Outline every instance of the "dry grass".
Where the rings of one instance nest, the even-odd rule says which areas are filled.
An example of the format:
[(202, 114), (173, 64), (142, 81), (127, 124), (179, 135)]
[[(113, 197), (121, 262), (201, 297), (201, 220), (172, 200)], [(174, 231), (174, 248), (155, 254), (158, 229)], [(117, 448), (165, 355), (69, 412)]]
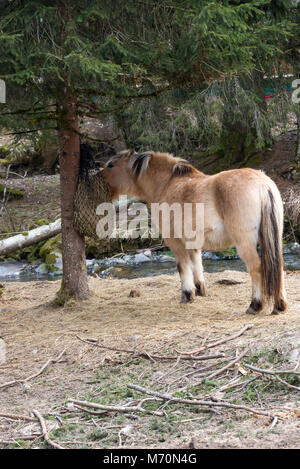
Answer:
[[(248, 318), (244, 313), (249, 303), (251, 289), (249, 277), (245, 273), (225, 271), (221, 273), (207, 275), (209, 297), (197, 298), (192, 305), (180, 305), (179, 279), (177, 275), (128, 280), (90, 278), (91, 298), (81, 303), (70, 302), (62, 309), (51, 305), (60, 282), (6, 283), (1, 310), (1, 334), (7, 345), (7, 364), (0, 366), (0, 384), (14, 379), (25, 378), (38, 371), (49, 358), (55, 358), (66, 348), (62, 362), (54, 364), (38, 377), (28, 382), (26, 387), (19, 384), (0, 391), (0, 412), (20, 413), (25, 414), (35, 408), (52, 420), (47, 425), (55, 423), (54, 412), (64, 420), (50, 436), (60, 444), (73, 447), (115, 447), (119, 445), (118, 431), (128, 425), (134, 425), (131, 437), (121, 436), (122, 445), (126, 447), (186, 447), (193, 436), (199, 447), (259, 447), (276, 445), (296, 447), (296, 434), (299, 428), (297, 392), (260, 380), (255, 388), (249, 388), (243, 397), (233, 394), (225, 397), (232, 403), (237, 396), (245, 405), (251, 405), (254, 398), (256, 406), (280, 406), (285, 417), (280, 420), (274, 429), (269, 430), (270, 422), (267, 417), (246, 415), (241, 412), (222, 411), (216, 414), (178, 405), (166, 406), (168, 417), (139, 416), (137, 420), (119, 414), (94, 417), (96, 424), (83, 413), (67, 412), (63, 404), (69, 399), (91, 400), (105, 404), (120, 404), (128, 401), (127, 383), (132, 382), (162, 391), (179, 389), (184, 382), (183, 375), (194, 370), (196, 366), (206, 367), (210, 362), (201, 363), (149, 360), (83, 343), (76, 336), (95, 339), (106, 346), (168, 355), (176, 350), (194, 350), (205, 340), (213, 340), (228, 336), (240, 330), (245, 324), (252, 323), (254, 327), (241, 336), (210, 352), (224, 352), (227, 359), (234, 357), (235, 351), (250, 347), (249, 357), (258, 357), (254, 363), (263, 368), (267, 356), (276, 361), (283, 358), (283, 368), (290, 368), (296, 366), (290, 359), (293, 348), (299, 351), (300, 333), (300, 273), (296, 272), (287, 274), (287, 285), (289, 308), (286, 315), (271, 316), (268, 308), (257, 316)], [(0, 441), (9, 435), (12, 439), (24, 425), (0, 420)], [(211, 390), (206, 385), (198, 390), (188, 391), (200, 398)], [(233, 285), (219, 285), (219, 280), (230, 279), (243, 281)], [(132, 289), (140, 289), (141, 297), (128, 297)], [(220, 376), (217, 385), (221, 385), (224, 377)], [(30, 441), (21, 444), (26, 447), (32, 445)], [(38, 446), (43, 447), (42, 441), (38, 439)], [(187, 384), (193, 385), (193, 378)]]

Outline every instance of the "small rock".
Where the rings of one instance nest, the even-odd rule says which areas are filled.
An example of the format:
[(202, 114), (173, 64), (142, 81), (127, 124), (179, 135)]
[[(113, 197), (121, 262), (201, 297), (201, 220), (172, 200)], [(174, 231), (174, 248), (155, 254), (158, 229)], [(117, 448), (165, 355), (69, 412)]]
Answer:
[(43, 263), (39, 265), (35, 271), (36, 273), (43, 274), (47, 274), (48, 272), (48, 268), (46, 264), (44, 263)]
[(141, 339), (142, 336), (140, 335), (135, 335), (131, 336), (127, 339), (129, 340), (135, 342)]
[(294, 252), (299, 253), (300, 255), (300, 247), (299, 243), (295, 242), (290, 246), (291, 251)]
[(140, 297), (141, 295), (141, 294), (140, 290), (131, 290), (129, 294), (129, 297)]
[(151, 250), (147, 250), (143, 252), (144, 255), (150, 258), (152, 257), (152, 253)]
[(134, 260), (135, 263), (149, 262), (150, 261), (149, 257), (148, 257), (144, 254), (142, 253), (138, 253), (140, 254), (136, 254)]
[(122, 258), (115, 258), (114, 261), (115, 264), (124, 264), (126, 263), (124, 259)]
[(168, 255), (164, 255), (160, 256), (159, 260), (162, 262), (175, 262), (175, 259), (172, 257)]
[(86, 263), (87, 267), (93, 267), (95, 263), (95, 260), (93, 259), (86, 259)]
[(62, 254), (60, 252), (54, 251), (53, 253), (56, 257), (56, 259), (54, 265), (57, 269), (62, 270), (63, 266), (62, 258)]

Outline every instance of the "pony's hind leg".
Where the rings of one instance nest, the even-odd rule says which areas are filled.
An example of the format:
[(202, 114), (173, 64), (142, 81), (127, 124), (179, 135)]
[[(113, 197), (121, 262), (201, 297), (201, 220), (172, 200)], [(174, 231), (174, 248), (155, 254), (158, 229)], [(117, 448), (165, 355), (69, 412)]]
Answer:
[(280, 293), (278, 297), (275, 301), (272, 313), (270, 314), (275, 315), (286, 312), (287, 307), (287, 303), (286, 290), (284, 286), (284, 278), (283, 263), (283, 259), (280, 267), (281, 271), (281, 286)]
[(263, 300), (261, 280), (261, 261), (259, 256), (257, 252), (256, 245), (250, 242), (237, 245), (237, 250), (240, 257), (245, 263), (248, 271), (251, 277), (252, 283), (252, 299), (249, 307), (246, 312), (248, 314), (256, 314), (262, 309), (263, 305)]
[(206, 296), (206, 289), (204, 275), (203, 273), (202, 254), (201, 250), (191, 250), (193, 251), (189, 251), (189, 253), (192, 263), (193, 275), (195, 287), (196, 288), (195, 292), (196, 296)]

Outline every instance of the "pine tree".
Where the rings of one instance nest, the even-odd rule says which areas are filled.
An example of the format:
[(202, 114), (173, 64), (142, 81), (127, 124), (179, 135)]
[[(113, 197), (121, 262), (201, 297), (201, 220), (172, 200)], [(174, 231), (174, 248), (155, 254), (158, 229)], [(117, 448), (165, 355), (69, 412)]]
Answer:
[(249, 71), (255, 66), (255, 59), (260, 53), (272, 58), (275, 52), (273, 42), (276, 35), (285, 36), (287, 24), (269, 27), (263, 20), (265, 0), (255, 0), (246, 2), (199, 0), (167, 0), (163, 2), (155, 0), (90, 0), (2, 0), (0, 14), (0, 76), (7, 84), (7, 105), (2, 108), (1, 124), (15, 132), (30, 134), (48, 129), (57, 129), (60, 153), (63, 265), (64, 272), (61, 293), (63, 299), (73, 296), (85, 299), (88, 295), (84, 245), (84, 240), (73, 227), (73, 204), (79, 169), (79, 120), (84, 116), (99, 117), (118, 112), (133, 101), (159, 95), (166, 90), (210, 83), (214, 80)]

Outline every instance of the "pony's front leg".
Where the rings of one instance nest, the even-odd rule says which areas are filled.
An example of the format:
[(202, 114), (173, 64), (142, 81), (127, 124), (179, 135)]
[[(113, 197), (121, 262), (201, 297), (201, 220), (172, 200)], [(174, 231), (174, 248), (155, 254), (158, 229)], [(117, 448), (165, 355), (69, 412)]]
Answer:
[(181, 298), (180, 303), (190, 303), (193, 301), (194, 297), (193, 291), (194, 287), (194, 279), (192, 263), (188, 256), (186, 256), (179, 258), (176, 255), (176, 263), (178, 271), (180, 276), (181, 284)]
[(181, 287), (182, 291), (181, 298), (181, 303), (189, 303), (193, 301), (193, 295), (194, 281), (193, 270), (191, 261), (187, 255), (183, 258), (178, 259), (176, 256), (176, 262), (179, 273), (181, 280)]
[(189, 253), (192, 263), (193, 267), (194, 285), (195, 283), (196, 292), (195, 290), (196, 296), (206, 296), (206, 289), (204, 275), (203, 273), (202, 254), (201, 250), (192, 250), (194, 251), (189, 251)]
[(180, 276), (181, 282), (181, 288), (182, 292), (181, 299), (181, 303), (189, 303), (193, 301), (194, 291), (194, 282), (193, 265), (190, 256), (188, 252), (185, 248), (184, 243), (179, 239), (172, 238), (170, 239), (165, 239), (165, 241), (173, 252), (175, 256), (177, 268)]

